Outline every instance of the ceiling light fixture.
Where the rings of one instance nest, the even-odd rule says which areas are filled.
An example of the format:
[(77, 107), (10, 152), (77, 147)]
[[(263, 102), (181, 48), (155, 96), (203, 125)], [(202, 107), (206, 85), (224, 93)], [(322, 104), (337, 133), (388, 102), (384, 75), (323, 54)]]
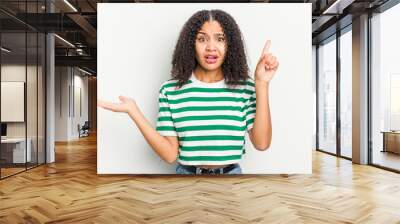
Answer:
[(12, 51), (4, 47), (1, 47), (1, 51), (3, 51), (7, 53), (10, 53)]
[(76, 51), (79, 55), (83, 55), (83, 49), (79, 48), (77, 48)]
[(74, 45), (65, 39), (60, 36), (56, 34), (54, 34), (56, 37), (68, 45), (74, 48), (75, 48), (75, 45)]
[(88, 76), (92, 76), (92, 74), (87, 71), (82, 69), (78, 67), (78, 71), (79, 70), (84, 73), (90, 75)]
[(343, 9), (344, 9), (352, 3), (355, 1), (353, 0), (337, 0), (326, 9), (324, 11), (322, 14), (339, 14), (343, 13)]
[(73, 11), (78, 12), (78, 10), (69, 2), (67, 1), (69, 0), (64, 0), (64, 1)]

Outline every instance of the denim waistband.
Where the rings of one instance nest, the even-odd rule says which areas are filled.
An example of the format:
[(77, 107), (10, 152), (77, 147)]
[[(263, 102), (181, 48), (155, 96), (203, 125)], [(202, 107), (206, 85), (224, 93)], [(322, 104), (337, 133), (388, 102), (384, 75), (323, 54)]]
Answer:
[(188, 165), (181, 165), (183, 168), (190, 172), (194, 174), (222, 174), (227, 173), (239, 165), (236, 162), (235, 164), (231, 164), (221, 168), (202, 168), (194, 166)]

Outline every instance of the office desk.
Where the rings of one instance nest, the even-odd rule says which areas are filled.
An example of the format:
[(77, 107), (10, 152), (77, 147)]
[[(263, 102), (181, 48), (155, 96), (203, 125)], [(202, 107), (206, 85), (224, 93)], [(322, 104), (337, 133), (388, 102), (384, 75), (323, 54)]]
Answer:
[(381, 152), (390, 152), (400, 154), (400, 132), (398, 131), (384, 131), (380, 133), (383, 133), (383, 151)]
[[(4, 139), (1, 139), (2, 150), (1, 154), (3, 159), (6, 159), (7, 162), (12, 163), (20, 163), (31, 162), (31, 146), (32, 142), (30, 138), (27, 138), (27, 142), (26, 153), (25, 155), (25, 138), (8, 138)], [(7, 158), (4, 157), (9, 157)]]

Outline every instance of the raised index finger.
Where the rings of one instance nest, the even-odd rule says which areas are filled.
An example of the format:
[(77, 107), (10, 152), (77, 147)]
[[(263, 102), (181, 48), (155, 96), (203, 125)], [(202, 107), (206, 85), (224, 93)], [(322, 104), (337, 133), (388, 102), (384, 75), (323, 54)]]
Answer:
[(271, 41), (269, 40), (267, 40), (264, 47), (263, 52), (263, 54), (265, 54), (269, 53), (270, 45), (271, 45)]

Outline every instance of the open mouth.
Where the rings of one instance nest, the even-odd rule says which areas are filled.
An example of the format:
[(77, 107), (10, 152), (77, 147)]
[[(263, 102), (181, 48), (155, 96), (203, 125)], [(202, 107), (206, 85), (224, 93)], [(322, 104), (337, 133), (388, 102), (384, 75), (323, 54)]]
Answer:
[(211, 64), (216, 63), (218, 57), (214, 55), (206, 55), (205, 58), (207, 64)]

